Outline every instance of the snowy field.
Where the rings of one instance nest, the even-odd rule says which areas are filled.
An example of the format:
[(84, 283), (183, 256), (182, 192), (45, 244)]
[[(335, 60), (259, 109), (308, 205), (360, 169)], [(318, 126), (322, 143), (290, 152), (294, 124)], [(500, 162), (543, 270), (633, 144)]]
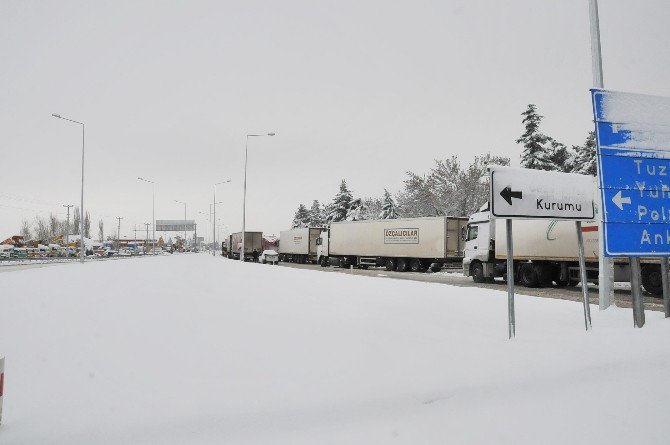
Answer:
[(592, 306), (594, 331), (584, 332), (581, 305), (576, 302), (517, 296), (517, 340), (507, 341), (505, 292), (249, 264), (201, 254), (152, 258), (141, 261), (108, 261), (24, 270), (3, 274), (0, 295), (0, 356), (6, 355), (4, 407), (0, 444), (386, 444), (464, 444), (669, 443), (666, 423), (670, 397), (670, 322), (657, 312), (647, 312), (646, 327), (634, 330), (631, 310), (616, 309), (600, 312)]

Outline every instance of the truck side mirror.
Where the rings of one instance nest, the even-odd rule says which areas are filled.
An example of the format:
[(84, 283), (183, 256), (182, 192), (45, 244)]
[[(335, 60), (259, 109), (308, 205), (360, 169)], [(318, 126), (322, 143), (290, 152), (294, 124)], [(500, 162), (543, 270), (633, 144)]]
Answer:
[(463, 226), (462, 228), (461, 226), (461, 238), (463, 241), (467, 241), (467, 226)]

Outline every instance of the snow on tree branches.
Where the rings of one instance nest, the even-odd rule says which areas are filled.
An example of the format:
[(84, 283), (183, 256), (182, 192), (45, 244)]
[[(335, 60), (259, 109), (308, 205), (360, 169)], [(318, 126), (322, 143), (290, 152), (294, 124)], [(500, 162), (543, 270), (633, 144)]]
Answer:
[(404, 182), (404, 188), (397, 196), (398, 212), (401, 217), (439, 216), (468, 216), (476, 211), (488, 198), (487, 166), (492, 165), (509, 165), (510, 159), (488, 153), (477, 157), (467, 166), (462, 166), (458, 158), (454, 156), (445, 160), (435, 160), (435, 167), (430, 170), (427, 175), (420, 176), (412, 172), (408, 172), (408, 177)]
[(390, 194), (387, 189), (384, 189), (384, 194), (382, 210), (379, 215), (379, 219), (396, 219), (399, 217), (395, 202)]
[(525, 127), (525, 132), (516, 142), (523, 145), (524, 149), (521, 155), (521, 166), (533, 169), (580, 173), (594, 175), (596, 174), (596, 154), (594, 138), (594, 132), (590, 132), (584, 146), (573, 146), (571, 151), (565, 145), (551, 137), (540, 132), (539, 128), (543, 116), (539, 115), (534, 104), (529, 104), (527, 110), (522, 114), (523, 118), (522, 122)]
[(308, 210), (304, 204), (300, 204), (295, 214), (292, 224), (292, 228), (297, 228), (308, 227), (310, 224), (310, 214)]
[(570, 172), (591, 175), (595, 176), (597, 173), (597, 160), (596, 155), (595, 132), (591, 130), (583, 146), (573, 146), (574, 154), (571, 160), (571, 167)]
[(538, 130), (543, 116), (539, 115), (534, 104), (529, 104), (526, 111), (521, 114), (525, 117), (522, 121), (525, 127), (525, 132), (516, 142), (523, 145), (524, 149), (521, 155), (521, 166), (527, 168), (542, 170), (556, 170), (552, 157), (554, 150), (552, 145), (553, 139), (545, 135)]
[(327, 208), (327, 223), (344, 221), (351, 210), (353, 198), (352, 194), (348, 188), (345, 180), (342, 179), (338, 193), (331, 204)]

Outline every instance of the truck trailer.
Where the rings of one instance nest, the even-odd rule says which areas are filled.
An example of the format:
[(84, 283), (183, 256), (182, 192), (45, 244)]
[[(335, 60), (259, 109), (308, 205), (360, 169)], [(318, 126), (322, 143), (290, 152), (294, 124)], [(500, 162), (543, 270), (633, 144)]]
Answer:
[(324, 228), (308, 227), (306, 228), (298, 228), (280, 232), (279, 247), (279, 261), (286, 262), (290, 262), (304, 264), (308, 262), (313, 263), (317, 262), (317, 241)]
[[(253, 251), (256, 250), (259, 256), (262, 252), (262, 243), (263, 237), (262, 232), (253, 232), (245, 231), (244, 256), (245, 261), (253, 260)], [(228, 258), (240, 260), (240, 253), (242, 246), (242, 232), (237, 232), (230, 235), (228, 239)]]
[[(537, 287), (548, 286), (554, 283), (559, 286), (576, 286), (581, 280), (579, 269), (579, 256), (575, 221), (535, 219), (531, 220), (513, 220), (513, 262), (515, 282), (527, 287)], [(463, 261), (463, 272), (465, 276), (471, 276), (474, 282), (493, 281), (497, 276), (506, 279), (507, 256), (506, 227), (503, 219), (498, 220), (491, 215), (487, 203), (479, 211), (470, 217), (465, 234), (465, 253)], [(598, 221), (582, 222), (582, 233), (587, 273), (587, 281), (598, 284)], [(662, 294), (662, 281), (660, 263), (652, 259), (642, 259), (641, 274), (642, 285), (648, 292), (657, 295)], [(630, 268), (628, 260), (624, 258), (617, 258), (614, 262), (614, 282), (630, 282)]]
[(440, 269), (445, 262), (461, 262), (463, 255), (463, 243), (460, 233), (467, 223), (466, 217), (423, 217), (416, 218), (332, 222), (329, 230), (322, 232), (318, 240), (317, 261), (324, 267), (331, 265), (342, 267), (354, 266), (364, 268), (371, 266), (384, 266), (386, 270), (403, 272), (409, 270), (417, 272), (430, 268), (435, 271)]

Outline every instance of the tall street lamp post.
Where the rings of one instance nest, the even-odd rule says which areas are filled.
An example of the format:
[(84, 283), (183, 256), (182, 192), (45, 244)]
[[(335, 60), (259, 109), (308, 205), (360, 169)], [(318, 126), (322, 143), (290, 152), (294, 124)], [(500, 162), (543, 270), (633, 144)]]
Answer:
[(84, 222), (85, 218), (84, 207), (84, 172), (85, 138), (85, 127), (84, 123), (71, 119), (62, 116), (55, 113), (51, 116), (61, 119), (77, 124), (81, 125), (82, 131), (82, 141), (81, 174), (81, 192), (80, 215), (80, 261), (84, 263), (86, 252), (84, 238)]
[(245, 250), (245, 245), (246, 229), (245, 225), (246, 221), (246, 200), (247, 178), (248, 149), (248, 143), (250, 137), (275, 136), (275, 133), (267, 133), (266, 135), (260, 134), (246, 134), (245, 153), (244, 178), (243, 207), (242, 235), (242, 240), (240, 256), (240, 260), (244, 262)]
[(156, 254), (155, 246), (156, 242), (155, 229), (156, 225), (155, 214), (155, 190), (156, 182), (151, 180), (140, 177), (138, 177), (138, 180), (146, 182), (152, 184), (152, 215), (153, 225), (152, 236), (153, 238), (152, 251), (155, 256)]
[[(217, 239), (216, 225), (214, 220), (212, 217), (212, 209), (214, 205), (214, 208), (217, 204), (221, 204), (224, 202), (220, 201), (218, 202), (210, 203), (209, 206), (209, 216), (211, 224), (214, 229), (213, 234), (213, 241), (212, 239), (213, 246), (213, 250), (216, 251), (218, 247), (217, 246), (216, 237)], [(215, 256), (215, 253), (212, 255)]]

